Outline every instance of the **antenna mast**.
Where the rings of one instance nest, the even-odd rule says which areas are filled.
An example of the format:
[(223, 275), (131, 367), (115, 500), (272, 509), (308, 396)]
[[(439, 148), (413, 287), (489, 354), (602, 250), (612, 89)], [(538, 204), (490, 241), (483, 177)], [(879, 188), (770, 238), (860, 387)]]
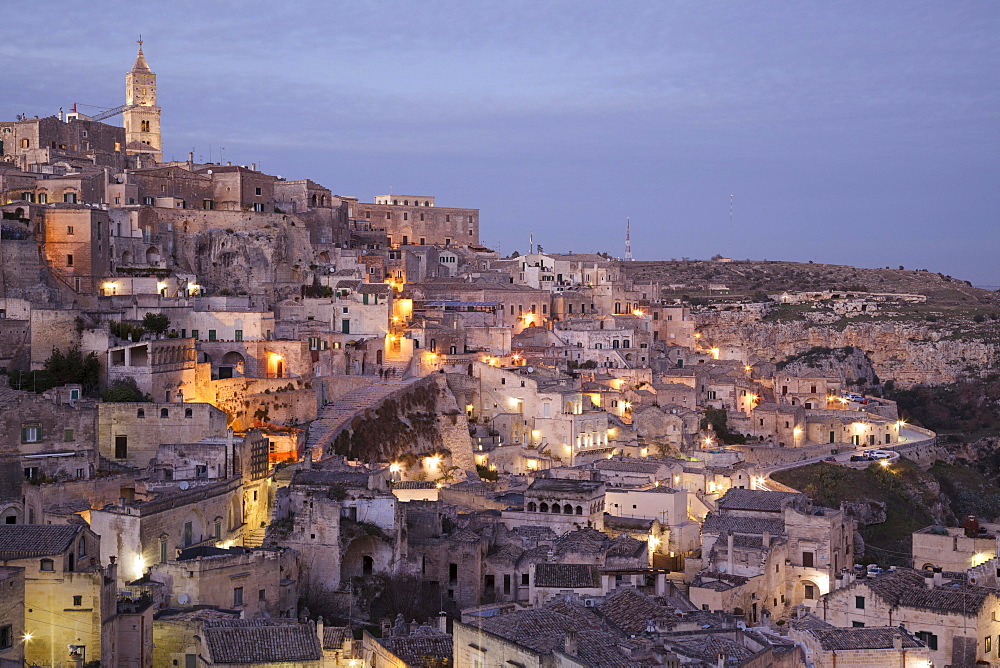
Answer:
[(625, 250), (624, 261), (633, 261), (634, 259), (632, 255), (630, 233), (630, 219), (631, 218), (627, 217), (627, 223), (625, 241)]
[(729, 255), (730, 259), (734, 259), (733, 252), (733, 204), (734, 196), (732, 193), (730, 196), (729, 228)]

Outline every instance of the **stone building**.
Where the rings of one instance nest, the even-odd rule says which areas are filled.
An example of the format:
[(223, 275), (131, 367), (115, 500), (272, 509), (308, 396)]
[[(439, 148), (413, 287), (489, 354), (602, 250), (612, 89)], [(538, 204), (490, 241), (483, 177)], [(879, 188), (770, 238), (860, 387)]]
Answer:
[(997, 649), (993, 641), (1000, 602), (997, 590), (970, 584), (964, 573), (943, 573), (939, 570), (922, 572), (902, 567), (873, 577), (858, 579), (822, 597), (815, 613), (825, 621), (839, 627), (869, 628), (901, 625), (928, 647), (933, 665), (974, 666), (980, 661), (995, 662)]
[(825, 622), (810, 613), (791, 621), (790, 637), (803, 643), (805, 648), (806, 660), (817, 668), (885, 666), (898, 666), (902, 668), (925, 668), (930, 665), (930, 652), (926, 645), (916, 638), (902, 626), (882, 627), (839, 628)]
[(25, 644), (22, 640), (25, 632), (25, 568), (12, 566), (0, 566), (0, 623), (0, 665), (24, 665)]
[(44, 209), (44, 251), (49, 270), (62, 284), (76, 292), (91, 294), (98, 292), (106, 277), (110, 276), (110, 219), (106, 211), (85, 206), (81, 204), (61, 204), (53, 205)]
[(260, 548), (249, 550), (239, 547), (223, 548), (208, 546), (183, 549), (176, 558), (151, 566), (148, 579), (164, 585), (164, 599), (169, 606), (209, 606), (225, 609), (241, 611), (245, 617), (296, 618), (298, 593), (298, 568), (296, 555), (286, 548), (268, 549)]
[(384, 231), (390, 246), (405, 246), (411, 244), (445, 246), (479, 246), (479, 209), (446, 208), (436, 206), (432, 197), (423, 197), (390, 195), (376, 197), (374, 203), (356, 203), (356, 216), (351, 225), (360, 229), (372, 229)]
[(31, 634), (31, 640), (24, 644), (24, 658), (29, 663), (55, 665), (69, 658), (70, 646), (86, 661), (100, 660), (103, 665), (117, 665), (114, 619), (117, 613), (116, 566), (101, 567), (101, 539), (83, 524), (65, 525), (0, 525), (0, 565), (22, 569), (25, 614), (23, 622), (24, 633)]
[[(702, 526), (702, 564), (691, 586), (690, 596), (693, 603), (714, 610), (740, 608), (750, 620), (757, 623), (765, 611), (773, 615), (799, 604), (815, 610), (820, 604), (820, 597), (842, 584), (841, 572), (853, 567), (855, 521), (842, 511), (812, 506), (801, 493), (767, 492), (735, 488), (729, 490), (718, 502), (718, 510), (709, 513)], [(688, 560), (688, 566), (695, 567), (698, 560)]]
[(605, 485), (600, 482), (539, 478), (534, 480), (525, 492), (523, 509), (502, 511), (503, 522), (510, 528), (520, 525), (540, 525), (550, 527), (558, 534), (586, 527), (591, 527), (600, 531), (603, 527)]
[(224, 412), (207, 403), (102, 402), (97, 405), (97, 429), (96, 440), (101, 456), (129, 466), (145, 468), (156, 455), (160, 445), (166, 443), (196, 443), (206, 438), (221, 437), (226, 434), (227, 417)]

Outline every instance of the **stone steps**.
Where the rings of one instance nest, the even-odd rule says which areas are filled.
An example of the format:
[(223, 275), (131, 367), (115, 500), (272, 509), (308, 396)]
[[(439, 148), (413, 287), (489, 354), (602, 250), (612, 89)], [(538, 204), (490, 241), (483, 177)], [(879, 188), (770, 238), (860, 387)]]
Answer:
[(376, 383), (346, 394), (334, 400), (325, 407), (318, 418), (310, 424), (307, 437), (307, 446), (315, 457), (322, 457), (326, 446), (331, 442), (347, 422), (366, 409), (377, 406), (391, 394), (412, 384), (416, 379), (389, 380)]

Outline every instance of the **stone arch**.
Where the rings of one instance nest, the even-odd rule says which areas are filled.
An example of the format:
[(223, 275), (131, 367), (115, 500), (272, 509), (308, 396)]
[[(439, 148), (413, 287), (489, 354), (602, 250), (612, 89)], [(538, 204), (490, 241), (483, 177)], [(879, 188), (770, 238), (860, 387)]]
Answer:
[(573, 507), (569, 503), (565, 504), (563, 510), (563, 514), (573, 514)]
[(539, 507), (539, 511), (544, 513), (549, 511), (549, 507), (547, 503), (546, 502), (542, 502)]
[(127, 250), (122, 253), (120, 260), (120, 266), (129, 266), (132, 261), (132, 254)]
[(527, 510), (530, 512), (536, 512), (537, 510), (537, 505), (533, 502), (529, 502), (527, 505)]
[(311, 207), (316, 207), (318, 199), (316, 194), (315, 193), (311, 195), (310, 203), (311, 202)]
[(21, 512), (15, 505), (10, 505), (2, 510), (0, 513), (0, 523), (5, 524), (21, 524)]
[[(240, 352), (234, 351), (228, 351), (222, 358), (220, 365), (220, 377), (232, 377), (236, 372), (245, 376), (245, 358)], [(228, 369), (228, 375), (223, 376), (223, 368)]]
[(17, 207), (14, 212), (15, 216), (19, 219), (23, 219), (24, 217), (24, 209), (21, 207)]
[(341, 564), (341, 582), (349, 582), (352, 577), (359, 577), (389, 570), (393, 555), (392, 547), (375, 536), (364, 535), (356, 538), (350, 543), (344, 552)]
[(921, 568), (921, 570), (932, 570), (937, 567), (935, 565), (931, 563), (925, 563)]
[(553, 503), (549, 511), (553, 514), (558, 514), (561, 512), (560, 509), (560, 505), (557, 503)]
[(158, 264), (160, 259), (160, 255), (158, 249), (154, 246), (150, 246), (146, 251), (146, 263), (149, 265)]
[(582, 506), (577, 505), (575, 509), (575, 514), (578, 515), (582, 515)]
[[(816, 605), (823, 591), (818, 584), (812, 580), (803, 578), (798, 581), (795, 586), (794, 599), (794, 604), (804, 604), (810, 606)], [(807, 591), (806, 587), (812, 587), (812, 598), (806, 598)]]

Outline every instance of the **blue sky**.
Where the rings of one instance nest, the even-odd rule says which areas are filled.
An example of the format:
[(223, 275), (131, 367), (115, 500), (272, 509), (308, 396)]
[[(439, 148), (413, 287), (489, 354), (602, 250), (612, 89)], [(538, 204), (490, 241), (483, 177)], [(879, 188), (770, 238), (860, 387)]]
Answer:
[(638, 259), (705, 258), (729, 249), (729, 194), (735, 195), (732, 254), (738, 258), (777, 259), (930, 269), (984, 284), (1000, 285), (1000, 2), (532, 2), (310, 3), (238, 2), (102, 3), (100, 13), (87, 4), (41, 1), (32, 4), (37, 30), (9, 31), (0, 47), (0, 118), (53, 113), (76, 102), (109, 107), (120, 104), (140, 31), (150, 65), (159, 77), (166, 157), (220, 157), (293, 178), (311, 178), (339, 193), (369, 199), (387, 192), (436, 195), (440, 205), (480, 207), (483, 241), (505, 252), (527, 249), (529, 230), (547, 250), (623, 252), (624, 218), (632, 218), (634, 252)]

